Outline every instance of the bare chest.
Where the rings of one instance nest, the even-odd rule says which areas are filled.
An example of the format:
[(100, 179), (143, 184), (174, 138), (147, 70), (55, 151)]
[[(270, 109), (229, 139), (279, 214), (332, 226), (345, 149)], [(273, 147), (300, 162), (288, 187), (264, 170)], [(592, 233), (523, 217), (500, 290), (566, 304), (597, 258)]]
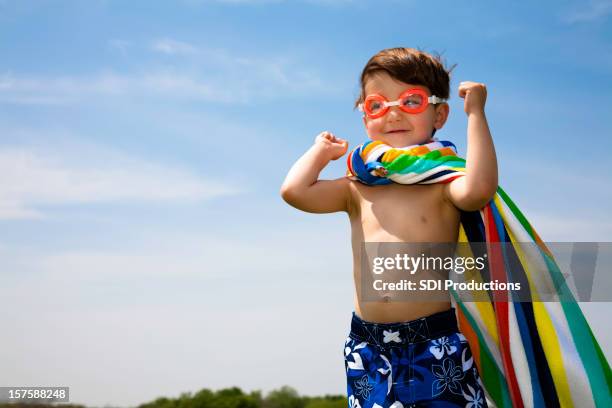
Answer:
[(352, 214), (353, 237), (362, 240), (371, 242), (376, 241), (428, 242), (455, 241), (458, 229), (460, 211), (444, 198), (444, 188), (443, 184), (427, 185), (405, 185), (393, 184), (381, 186), (369, 186), (358, 183), (353, 185), (353, 194), (354, 214)]

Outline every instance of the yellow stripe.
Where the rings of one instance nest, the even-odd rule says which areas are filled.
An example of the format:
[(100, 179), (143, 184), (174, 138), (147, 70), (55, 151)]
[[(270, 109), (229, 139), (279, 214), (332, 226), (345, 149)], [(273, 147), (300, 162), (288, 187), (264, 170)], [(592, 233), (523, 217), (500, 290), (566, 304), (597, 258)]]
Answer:
[[(474, 302), (478, 311), (479, 317), (492, 341), (495, 343), (496, 347), (499, 347), (499, 339), (495, 316), (491, 302), (478, 301), (480, 302)], [(458, 242), (466, 244), (468, 243), (468, 238), (462, 225), (461, 224), (459, 233)], [(491, 345), (487, 346), (492, 350)], [(469, 248), (469, 244), (464, 246)], [(470, 255), (473, 259), (473, 254)]]
[(551, 375), (553, 379), (560, 403), (561, 407), (573, 407), (574, 405), (572, 401), (571, 394), (567, 377), (563, 362), (563, 354), (559, 343), (555, 335), (556, 331), (542, 302), (533, 302), (534, 314), (536, 318), (536, 323), (544, 351), (551, 371)]
[(380, 141), (373, 141), (373, 142), (367, 145), (361, 152), (361, 156), (365, 161), (365, 159), (370, 152), (372, 150), (383, 143)]
[(404, 151), (397, 149), (391, 149), (386, 152), (382, 155), (381, 161), (387, 163), (393, 162), (396, 158), (405, 153)]

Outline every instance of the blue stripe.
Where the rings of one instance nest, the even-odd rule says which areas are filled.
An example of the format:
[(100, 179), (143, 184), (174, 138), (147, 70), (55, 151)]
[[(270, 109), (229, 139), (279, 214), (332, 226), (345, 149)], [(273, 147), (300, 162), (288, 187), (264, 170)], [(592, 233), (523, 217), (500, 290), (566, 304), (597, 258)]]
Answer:
[(351, 164), (354, 172), (357, 176), (360, 181), (366, 184), (371, 185), (381, 185), (393, 183), (391, 179), (386, 178), (374, 176), (369, 173), (363, 160), (360, 155), (362, 147), (354, 151), (351, 158)]
[(421, 182), (425, 182), (439, 177), (443, 176), (447, 174), (453, 173), (457, 172), (454, 170), (443, 170), (439, 172), (431, 175), (422, 180)]

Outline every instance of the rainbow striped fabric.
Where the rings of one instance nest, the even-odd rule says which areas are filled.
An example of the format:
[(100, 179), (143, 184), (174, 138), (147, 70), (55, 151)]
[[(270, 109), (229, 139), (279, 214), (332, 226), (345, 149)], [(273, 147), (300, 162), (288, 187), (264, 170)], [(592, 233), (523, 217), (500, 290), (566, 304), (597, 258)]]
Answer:
[[(472, 212), (462, 212), (459, 241), (469, 243), (486, 242), (491, 274), (507, 282), (515, 281), (517, 271), (513, 269), (512, 275), (503, 267), (510, 264), (509, 257), (520, 260), (522, 279), (528, 282), (533, 302), (491, 301), (467, 302), (451, 291), (456, 308), (460, 329), (468, 340), (490, 401), (499, 407), (612, 407), (612, 375), (607, 361), (575, 299), (564, 292), (562, 302), (538, 301), (539, 294), (550, 293), (550, 288), (559, 288), (562, 276), (552, 254), (522, 213), (499, 186), (496, 194), (483, 209)], [(369, 185), (379, 185), (392, 183), (411, 184), (447, 183), (465, 175), (465, 160), (457, 156), (456, 147), (450, 141), (438, 141), (401, 148), (393, 148), (379, 141), (368, 141), (349, 153), (347, 175)], [(494, 249), (492, 243), (507, 243), (513, 253)], [(520, 243), (533, 243), (534, 251), (523, 251)]]

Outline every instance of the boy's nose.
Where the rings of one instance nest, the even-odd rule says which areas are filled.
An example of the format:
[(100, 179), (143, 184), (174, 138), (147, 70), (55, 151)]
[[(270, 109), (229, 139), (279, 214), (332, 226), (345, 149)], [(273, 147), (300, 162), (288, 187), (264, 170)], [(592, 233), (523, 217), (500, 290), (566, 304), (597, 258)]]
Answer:
[(399, 107), (397, 106), (390, 106), (387, 114), (390, 120), (391, 119), (396, 119), (401, 117), (403, 113)]

